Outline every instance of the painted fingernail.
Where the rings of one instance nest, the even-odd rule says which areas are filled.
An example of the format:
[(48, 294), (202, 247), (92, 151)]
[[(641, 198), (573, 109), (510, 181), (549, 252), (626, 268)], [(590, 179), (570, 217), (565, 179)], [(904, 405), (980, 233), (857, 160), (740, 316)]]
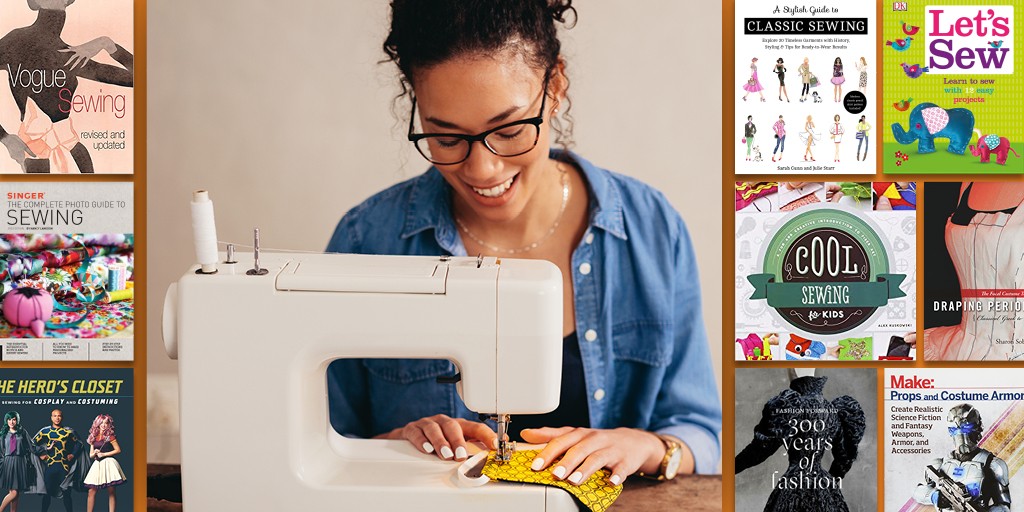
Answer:
[(562, 479), (565, 476), (566, 470), (565, 468), (561, 466), (557, 466), (552, 472), (553, 476), (558, 479)]
[(461, 447), (456, 448), (455, 453), (455, 455), (456, 459), (460, 459), (461, 460), (466, 458), (467, 456), (467, 452), (465, 447), (459, 446)]
[(429, 454), (434, 452), (434, 447), (428, 442), (424, 442), (426, 443), (423, 443), (422, 447), (425, 452)]
[(578, 485), (582, 479), (582, 473), (578, 471), (572, 474), (568, 479), (572, 484)]
[(621, 483), (621, 479), (619, 475), (612, 475), (609, 480), (610, 482), (613, 486), (617, 486)]
[(544, 460), (540, 458), (535, 458), (530, 468), (534, 471), (538, 471), (542, 468), (544, 464)]
[(443, 459), (451, 459), (454, 455), (451, 449), (447, 446), (443, 446), (440, 450), (440, 453)]

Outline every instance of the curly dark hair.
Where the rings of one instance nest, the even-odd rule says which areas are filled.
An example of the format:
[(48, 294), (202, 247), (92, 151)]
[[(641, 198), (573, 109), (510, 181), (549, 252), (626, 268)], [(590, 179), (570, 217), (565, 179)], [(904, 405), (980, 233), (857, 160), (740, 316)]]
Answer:
[[(522, 55), (528, 64), (545, 72), (548, 79), (559, 63), (561, 44), (557, 34), (556, 22), (571, 28), (576, 24), (576, 12), (571, 0), (391, 0), (391, 30), (382, 46), (387, 58), (381, 62), (392, 62), (399, 68), (401, 92), (395, 99), (396, 103), (412, 93), (416, 71), (462, 56), (495, 53), (510, 48)], [(552, 127), (557, 135), (556, 143), (569, 148), (572, 134), (571, 102), (566, 94), (565, 108), (561, 109), (565, 121), (564, 125), (556, 118), (552, 118)]]

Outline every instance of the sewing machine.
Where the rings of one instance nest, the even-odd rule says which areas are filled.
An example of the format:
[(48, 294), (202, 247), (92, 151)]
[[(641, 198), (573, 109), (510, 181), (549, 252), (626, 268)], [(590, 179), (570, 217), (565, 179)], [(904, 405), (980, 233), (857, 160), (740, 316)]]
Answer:
[(279, 253), (261, 255), (220, 253), (217, 264), (195, 265), (167, 290), (163, 315), (163, 335), (168, 354), (179, 361), (183, 506), (189, 511), (370, 510), (577, 511), (569, 493), (553, 487), (493, 482), (466, 488), (455, 473), (460, 464), (417, 452), (407, 441), (350, 439), (337, 434), (329, 423), (325, 370), (337, 358), (433, 358), (453, 360), (460, 373), (457, 390), (469, 409), (505, 420), (507, 415), (550, 412), (558, 405), (561, 372), (562, 282), (558, 267), (546, 261), (464, 257), (417, 257)]

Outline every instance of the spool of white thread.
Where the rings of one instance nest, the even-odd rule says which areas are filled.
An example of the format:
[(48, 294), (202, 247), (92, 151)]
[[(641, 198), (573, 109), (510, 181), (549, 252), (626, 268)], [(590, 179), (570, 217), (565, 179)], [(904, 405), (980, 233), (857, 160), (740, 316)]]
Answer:
[(198, 190), (193, 193), (191, 208), (193, 235), (197, 261), (201, 266), (201, 273), (213, 273), (217, 271), (218, 251), (216, 229), (213, 204), (206, 190)]

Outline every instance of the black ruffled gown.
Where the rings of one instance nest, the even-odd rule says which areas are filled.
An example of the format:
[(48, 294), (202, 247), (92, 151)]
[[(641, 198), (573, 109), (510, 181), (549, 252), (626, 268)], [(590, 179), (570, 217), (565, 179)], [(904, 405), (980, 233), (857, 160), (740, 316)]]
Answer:
[[(807, 512), (828, 511), (845, 512), (849, 510), (841, 491), (841, 480), (850, 469), (858, 454), (858, 445), (865, 431), (865, 415), (859, 403), (852, 397), (845, 395), (830, 401), (821, 394), (827, 377), (800, 377), (791, 382), (790, 389), (784, 390), (765, 404), (761, 420), (755, 429), (753, 440), (735, 457), (735, 473), (760, 464), (782, 447), (787, 449), (790, 467), (776, 479), (774, 488), (764, 508), (765, 512)], [(831, 450), (833, 463), (827, 472), (819, 465), (825, 450)]]

